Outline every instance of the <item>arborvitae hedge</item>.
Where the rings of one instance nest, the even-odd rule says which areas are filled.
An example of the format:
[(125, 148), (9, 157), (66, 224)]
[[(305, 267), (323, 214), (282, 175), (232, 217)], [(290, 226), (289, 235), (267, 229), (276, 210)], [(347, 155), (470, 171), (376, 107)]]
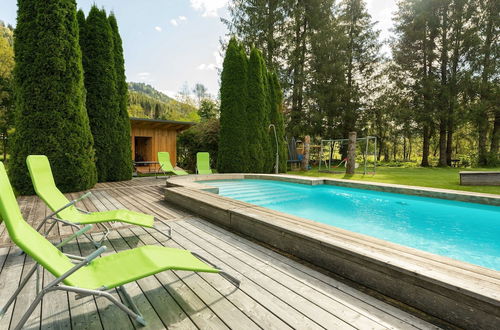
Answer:
[(248, 70), (248, 92), (247, 111), (248, 121), (246, 128), (251, 169), (250, 172), (262, 173), (263, 172), (270, 172), (267, 168), (268, 163), (267, 160), (268, 157), (266, 152), (268, 151), (267, 127), (264, 127), (267, 114), (267, 95), (264, 82), (262, 63), (262, 59), (259, 49), (252, 48), (250, 55)]
[(246, 133), (247, 131), (248, 120), (246, 112), (247, 90), (247, 57), (242, 47), (238, 43), (234, 37), (229, 42), (223, 64), (223, 68), (221, 76), (221, 85), (220, 89), (221, 103), (220, 126), (221, 124), (217, 167), (219, 172), (224, 173), (230, 173), (247, 172), (249, 164), (248, 151), (247, 147), (249, 138)]
[(115, 55), (113, 49), (113, 34), (105, 11), (93, 6), (88, 15), (84, 26), (80, 27), (80, 44), (82, 49), (85, 78), (85, 87), (87, 91), (86, 105), (96, 152), (96, 167), (99, 182), (113, 180), (116, 165), (113, 159), (118, 156), (116, 145), (118, 128), (117, 121), (119, 110), (119, 103), (117, 95), (115, 66), (114, 61)]
[(51, 163), (56, 183), (61, 190), (65, 192), (85, 190), (92, 187), (96, 181), (96, 171), (94, 161), (93, 143), (84, 102), (84, 91), (81, 53), (78, 43), (78, 26), (76, 16), (76, 4), (74, 0), (18, 0), (18, 17), (14, 43), (16, 62), (14, 73), (15, 85), (17, 95), (15, 124), (16, 130), (12, 146), (12, 156), (9, 162), (9, 170), (13, 186), (22, 194), (31, 194), (33, 190), (26, 166), (26, 157), (31, 154), (42, 154), (47, 155)]
[(109, 179), (112, 181), (131, 180), (132, 174), (131, 135), (130, 121), (127, 109), (128, 105), (128, 86), (126, 81), (122, 41), (120, 36), (117, 22), (113, 12), (109, 17), (109, 22), (113, 35), (113, 41), (114, 59), (117, 95), (116, 94), (119, 107), (118, 116), (116, 122), (117, 140), (115, 143), (116, 157), (112, 159), (114, 164), (114, 170), (110, 175)]
[[(268, 74), (268, 78), (270, 90), (272, 104), (269, 118), (271, 123), (275, 125), (277, 134), (279, 150), (279, 172), (286, 172), (287, 166), (287, 160), (288, 156), (287, 147), (285, 140), (284, 115), (283, 117), (283, 95), (279, 81), (277, 76), (274, 72)], [(275, 141), (273, 135), (272, 139), (273, 145), (273, 154), (275, 157)]]

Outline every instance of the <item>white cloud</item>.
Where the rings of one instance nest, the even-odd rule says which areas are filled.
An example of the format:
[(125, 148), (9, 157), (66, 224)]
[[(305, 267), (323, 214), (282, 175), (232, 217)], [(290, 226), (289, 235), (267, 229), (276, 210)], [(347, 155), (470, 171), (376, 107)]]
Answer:
[(228, 2), (228, 0), (190, 0), (191, 7), (196, 10), (198, 11), (202, 11), (202, 16), (205, 17), (213, 16), (218, 16), (218, 10), (226, 6)]
[(176, 19), (171, 19), (170, 22), (173, 26), (178, 26), (178, 23)]
[(203, 64), (205, 63), (201, 64), (196, 68), (199, 70), (203, 70), (201, 71), (208, 70), (214, 70), (216, 69), (216, 65), (212, 63), (208, 64)]
[(186, 21), (187, 19), (187, 17), (185, 16), (180, 16), (177, 18), (181, 21)]
[(141, 72), (137, 74), (139, 77), (146, 77), (150, 76), (150, 72)]
[(155, 26), (155, 28), (154, 29), (159, 32), (163, 31), (161, 30), (163, 29), (159, 26)]

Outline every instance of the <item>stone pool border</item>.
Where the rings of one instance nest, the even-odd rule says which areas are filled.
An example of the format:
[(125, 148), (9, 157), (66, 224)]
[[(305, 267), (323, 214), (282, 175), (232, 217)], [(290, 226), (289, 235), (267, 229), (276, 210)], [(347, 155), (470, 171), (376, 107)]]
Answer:
[(165, 193), (166, 200), (196, 213), (217, 224), (253, 238), (319, 266), (460, 327), (474, 329), (491, 329), (500, 324), (500, 272), (436, 255), (294, 216), (217, 195), (218, 189), (196, 181), (232, 179), (267, 179), (313, 185), (326, 184), (447, 199), (457, 200), (494, 205), (500, 205), (500, 196), (491, 194), (463, 193), (457, 191), (335, 179), (315, 178), (285, 175), (239, 174), (215, 174), (211, 175), (194, 175), (168, 178)]

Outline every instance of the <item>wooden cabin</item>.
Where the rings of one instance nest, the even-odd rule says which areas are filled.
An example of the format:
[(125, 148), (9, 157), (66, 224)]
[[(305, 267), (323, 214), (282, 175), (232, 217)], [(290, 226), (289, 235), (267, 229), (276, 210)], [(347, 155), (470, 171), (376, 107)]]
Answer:
[[(175, 166), (176, 162), (176, 148), (177, 134), (182, 131), (196, 124), (192, 122), (185, 122), (166, 120), (162, 120), (139, 118), (130, 118), (131, 126), (131, 137), (132, 155), (134, 162), (158, 162), (157, 154), (164, 151), (169, 152), (172, 164)], [(137, 172), (145, 173), (155, 171), (159, 166), (152, 164), (140, 164), (144, 166), (136, 166)]]

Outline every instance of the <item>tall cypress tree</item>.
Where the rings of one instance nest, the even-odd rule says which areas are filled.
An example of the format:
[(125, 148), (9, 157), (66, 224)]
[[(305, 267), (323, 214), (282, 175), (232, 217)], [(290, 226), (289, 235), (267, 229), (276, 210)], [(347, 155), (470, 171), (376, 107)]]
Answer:
[(220, 136), (218, 160), (217, 168), (220, 173), (231, 173), (244, 172), (248, 171), (249, 162), (247, 144), (247, 139), (246, 128), (248, 119), (246, 112), (247, 90), (247, 72), (248, 60), (243, 48), (235, 38), (231, 38), (227, 48), (223, 64), (221, 79), (220, 95), (221, 99), (220, 113)]
[(114, 160), (114, 170), (110, 175), (109, 179), (113, 181), (118, 180), (130, 180), (132, 177), (131, 135), (130, 121), (127, 109), (128, 103), (128, 86), (126, 81), (122, 41), (119, 32), (117, 21), (113, 13), (108, 17), (113, 36), (113, 42), (114, 60), (116, 80), (115, 82), (117, 90), (117, 99), (119, 107), (118, 116), (116, 122), (116, 137), (115, 148), (117, 156)]
[(261, 52), (256, 48), (252, 48), (249, 59), (248, 74), (248, 93), (247, 110), (248, 122), (246, 127), (247, 133), (250, 162), (251, 167), (250, 172), (263, 172), (267, 170), (267, 151), (269, 151), (268, 144), (268, 132), (265, 126), (267, 113), (267, 97), (264, 80), (267, 80), (267, 76), (264, 76), (264, 69), (261, 67), (263, 62)]
[(96, 171), (94, 161), (93, 142), (89, 127), (89, 123), (84, 103), (84, 89), (81, 52), (78, 43), (78, 27), (76, 15), (76, 4), (74, 0), (19, 0), (15, 44), (16, 64), (14, 72), (15, 86), (17, 95), (15, 124), (16, 128), (9, 170), (13, 186), (22, 194), (28, 194), (33, 192), (25, 161), (29, 154), (46, 154), (51, 162), (56, 183), (63, 192), (80, 191), (92, 187), (96, 181)]
[[(279, 161), (279, 172), (286, 172), (287, 166), (287, 147), (285, 141), (285, 132), (283, 110), (283, 94), (277, 75), (273, 71), (268, 74), (269, 87), (271, 98), (271, 110), (269, 118), (271, 123), (275, 125), (276, 129), (278, 143)], [(275, 155), (275, 146), (276, 145), (272, 144), (273, 148), (273, 155)], [(275, 142), (273, 138), (272, 140), (273, 144)]]
[(117, 156), (116, 146), (117, 122), (119, 106), (116, 83), (116, 74), (114, 61), (115, 55), (113, 51), (113, 33), (105, 11), (93, 6), (88, 15), (85, 23), (80, 30), (80, 43), (83, 55), (83, 64), (85, 75), (85, 85), (87, 92), (87, 109), (96, 152), (96, 165), (99, 183), (115, 179), (114, 173), (116, 169), (114, 160)]

